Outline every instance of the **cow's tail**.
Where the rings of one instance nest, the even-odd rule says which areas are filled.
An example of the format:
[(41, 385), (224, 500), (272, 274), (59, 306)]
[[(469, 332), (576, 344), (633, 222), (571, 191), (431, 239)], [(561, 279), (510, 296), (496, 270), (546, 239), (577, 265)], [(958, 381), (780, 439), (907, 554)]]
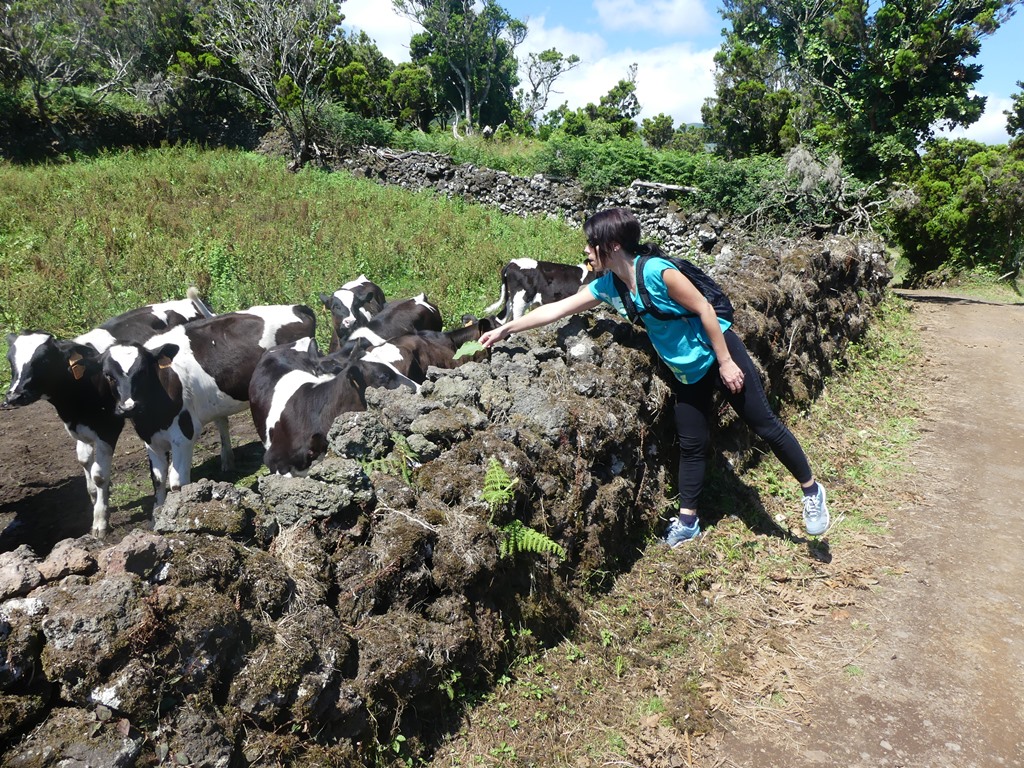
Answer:
[(500, 308), (504, 308), (501, 313), (502, 323), (507, 317), (508, 312), (505, 306), (507, 301), (507, 273), (508, 267), (507, 265), (501, 269), (501, 287), (499, 299), (493, 304), (484, 309), (484, 315), (494, 315)]
[(506, 301), (506, 291), (503, 283), (499, 299), (493, 304), (484, 309), (484, 314), (487, 315), (494, 314), (497, 310), (505, 305)]
[(206, 305), (200, 297), (198, 288), (195, 286), (190, 286), (187, 291), (187, 296), (193, 303), (201, 314), (207, 318), (215, 316), (215, 314), (210, 307)]

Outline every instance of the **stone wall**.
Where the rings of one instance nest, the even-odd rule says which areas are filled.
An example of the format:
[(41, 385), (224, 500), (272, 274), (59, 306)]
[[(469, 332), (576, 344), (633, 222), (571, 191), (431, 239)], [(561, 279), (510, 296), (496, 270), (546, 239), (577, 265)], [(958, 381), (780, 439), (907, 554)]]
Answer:
[[(509, 339), (493, 350), (487, 363), (469, 363), (451, 372), (432, 369), (421, 395), (371, 389), (368, 411), (341, 416), (329, 435), (330, 454), (304, 478), (262, 477), (250, 490), (202, 480), (171, 496), (152, 526), (107, 547), (90, 537), (62, 542), (43, 558), (25, 548), (0, 555), (0, 738), (4, 765), (339, 765), (380, 764), (376, 750), (401, 732), (412, 755), (448, 725), (452, 680), (464, 688), (491, 684), (526, 629), (543, 642), (572, 631), (587, 591), (634, 562), (651, 536), (661, 534), (673, 445), (665, 427), (669, 388), (643, 333), (604, 309)], [(687, 216), (643, 187), (620, 196), (641, 215), (647, 229), (704, 254), (737, 306), (737, 326), (763, 370), (771, 395), (795, 402), (813, 397), (849, 341), (861, 337), (888, 278), (877, 243), (842, 239), (751, 246), (709, 216)], [(515, 213), (559, 215), (577, 221), (587, 204), (566, 184), (457, 169), (432, 156), (413, 157), (404, 185), (432, 175), (440, 191), (471, 190)], [(370, 153), (353, 171), (390, 180), (386, 153)], [(750, 447), (745, 431), (728, 427), (718, 438), (742, 461)], [(526, 528), (565, 556), (524, 544), (508, 552), (510, 537)], [(535, 210), (526, 190), (557, 189), (559, 203)], [(508, 494), (484, 494), (497, 482)]]

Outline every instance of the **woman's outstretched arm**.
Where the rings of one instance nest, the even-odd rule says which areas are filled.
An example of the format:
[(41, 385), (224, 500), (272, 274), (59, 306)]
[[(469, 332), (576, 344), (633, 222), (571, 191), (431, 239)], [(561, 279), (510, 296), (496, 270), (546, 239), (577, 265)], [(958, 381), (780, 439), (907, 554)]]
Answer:
[(593, 297), (588, 288), (584, 287), (577, 293), (559, 301), (542, 305), (524, 315), (482, 335), (479, 342), (487, 348), (514, 333), (541, 327), (564, 317), (583, 311), (594, 308), (600, 304), (600, 300)]

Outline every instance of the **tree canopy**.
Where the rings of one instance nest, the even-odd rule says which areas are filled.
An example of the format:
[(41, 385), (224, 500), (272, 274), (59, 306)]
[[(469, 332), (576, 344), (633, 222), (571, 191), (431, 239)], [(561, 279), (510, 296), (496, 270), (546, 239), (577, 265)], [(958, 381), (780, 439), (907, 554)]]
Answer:
[(870, 3), (864, 0), (723, 0), (722, 16), (731, 25), (716, 63), (719, 92), (705, 111), (723, 148), (738, 155), (759, 151), (777, 152), (796, 139), (834, 150), (862, 177), (875, 178), (900, 171), (917, 158), (917, 147), (932, 137), (936, 126), (971, 126), (983, 112), (986, 99), (972, 90), (981, 77), (981, 67), (971, 60), (980, 52), (981, 39), (997, 30), (1019, 0), (885, 0)]
[(410, 46), (412, 62), (428, 67), (448, 113), (469, 126), (489, 124), (493, 126), (507, 121), (511, 115), (513, 90), (518, 83), (515, 49), (525, 38), (528, 29), (524, 23), (514, 18), (493, 0), (485, 0), (479, 5), (473, 0), (393, 0), (396, 9), (422, 26), (424, 31), (413, 36)]

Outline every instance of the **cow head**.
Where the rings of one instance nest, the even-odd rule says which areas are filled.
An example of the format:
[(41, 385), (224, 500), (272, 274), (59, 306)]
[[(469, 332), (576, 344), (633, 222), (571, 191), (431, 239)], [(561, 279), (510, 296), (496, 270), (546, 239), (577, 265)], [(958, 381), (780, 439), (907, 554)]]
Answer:
[(269, 439), (269, 445), (264, 455), (264, 462), (272, 473), (293, 477), (305, 475), (312, 463), (327, 452), (328, 444), (327, 435), (336, 417), (344, 412), (365, 410), (365, 392), (367, 385), (362, 366), (358, 363), (347, 363), (334, 374), (334, 380), (317, 385), (329, 390), (329, 397), (304, 413), (297, 422), (285, 419), (277, 423)]
[(7, 335), (8, 351), (7, 357), (11, 370), (11, 384), (1, 407), (10, 408), (28, 405), (42, 398), (49, 398), (58, 387), (66, 386), (69, 376), (77, 381), (90, 376), (94, 373), (98, 355), (92, 347), (72, 341), (56, 340), (51, 334), (37, 331), (30, 331), (17, 335)]
[(155, 397), (162, 397), (165, 391), (161, 381), (161, 371), (170, 368), (172, 360), (179, 350), (177, 344), (165, 344), (152, 351), (139, 344), (131, 343), (121, 343), (111, 346), (101, 357), (103, 373), (109, 384), (115, 399), (115, 414), (125, 416), (133, 416)]
[(343, 329), (350, 329), (357, 325), (363, 324), (382, 310), (385, 302), (383, 290), (364, 276), (360, 276), (357, 280), (350, 281), (332, 295), (320, 293), (319, 298), (331, 314), (335, 327), (340, 334)]

